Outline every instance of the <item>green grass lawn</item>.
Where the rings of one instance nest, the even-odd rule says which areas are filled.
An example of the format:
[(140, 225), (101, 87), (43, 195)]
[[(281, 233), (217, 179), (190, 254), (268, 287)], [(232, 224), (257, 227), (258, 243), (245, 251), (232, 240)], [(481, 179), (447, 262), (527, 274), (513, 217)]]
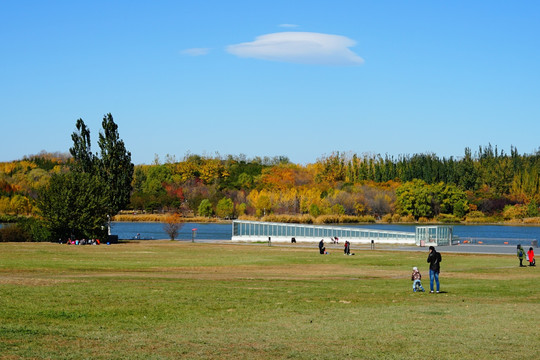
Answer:
[(315, 243), (312, 248), (152, 241), (105, 246), (73, 246), (38, 243), (0, 243), (0, 359), (318, 359), (523, 359), (537, 356), (539, 350), (540, 268), (519, 268), (516, 256), (442, 254), (441, 294), (412, 293), (410, 277), (412, 266), (418, 266), (424, 276), (423, 285), (429, 290), (426, 249), (415, 252), (356, 250), (356, 256), (343, 256), (339, 250), (320, 256)]

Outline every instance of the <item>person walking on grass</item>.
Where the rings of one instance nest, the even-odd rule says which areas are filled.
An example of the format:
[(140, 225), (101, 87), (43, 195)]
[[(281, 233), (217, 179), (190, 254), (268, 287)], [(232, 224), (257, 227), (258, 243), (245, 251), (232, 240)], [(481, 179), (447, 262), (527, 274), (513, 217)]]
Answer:
[(436, 292), (439, 293), (440, 287), (439, 279), (440, 267), (440, 262), (442, 261), (442, 257), (440, 253), (435, 250), (434, 246), (429, 246), (429, 254), (427, 260), (429, 264), (430, 286), (430, 293), (434, 293), (434, 280), (436, 284)]
[(517, 256), (519, 260), (520, 264), (520, 267), (525, 267), (525, 265), (523, 265), (523, 261), (525, 257), (525, 252), (520, 243), (519, 245), (518, 243), (517, 248)]

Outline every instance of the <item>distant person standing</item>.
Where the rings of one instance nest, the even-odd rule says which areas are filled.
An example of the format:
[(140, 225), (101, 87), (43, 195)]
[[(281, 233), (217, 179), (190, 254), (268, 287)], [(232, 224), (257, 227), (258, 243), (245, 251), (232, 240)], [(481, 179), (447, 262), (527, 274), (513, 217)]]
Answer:
[(436, 292), (439, 293), (440, 287), (439, 279), (440, 267), (440, 262), (442, 261), (442, 257), (440, 253), (435, 250), (434, 246), (429, 246), (429, 254), (427, 260), (429, 264), (430, 286), (430, 293), (434, 293), (434, 280), (436, 284)]
[(520, 243), (519, 245), (518, 243), (517, 248), (517, 256), (519, 260), (520, 264), (520, 267), (525, 267), (525, 265), (523, 265), (523, 261), (525, 257), (525, 252)]
[(347, 239), (345, 242), (344, 249), (344, 255), (350, 255), (350, 243)]
[(325, 254), (324, 240), (322, 238), (319, 243), (319, 248), (320, 254)]
[(533, 247), (530, 247), (527, 253), (529, 264), (529, 266), (535, 266), (535, 262), (534, 253)]

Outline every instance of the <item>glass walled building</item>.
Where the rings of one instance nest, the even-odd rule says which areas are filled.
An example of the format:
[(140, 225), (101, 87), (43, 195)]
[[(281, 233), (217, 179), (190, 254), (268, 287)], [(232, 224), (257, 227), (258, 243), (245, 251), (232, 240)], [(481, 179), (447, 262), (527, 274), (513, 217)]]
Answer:
[(341, 241), (349, 240), (352, 243), (364, 243), (368, 244), (372, 242), (376, 243), (397, 244), (425, 246), (426, 245), (451, 245), (452, 233), (452, 228), (449, 226), (420, 226), (416, 228), (416, 233), (401, 231), (392, 231), (351, 227), (344, 227), (324, 225), (291, 224), (236, 220), (232, 223), (232, 241), (248, 241), (253, 242), (268, 241), (270, 237), (272, 242), (291, 242), (293, 238), (298, 242), (309, 242), (320, 241), (321, 238), (327, 241), (331, 238), (337, 237)]
[(443, 246), (452, 245), (453, 235), (453, 228), (450, 226), (442, 226), (439, 225), (435, 226), (420, 226), (416, 227), (416, 235), (415, 237), (416, 241), (416, 245), (420, 246), (433, 245), (438, 245)]

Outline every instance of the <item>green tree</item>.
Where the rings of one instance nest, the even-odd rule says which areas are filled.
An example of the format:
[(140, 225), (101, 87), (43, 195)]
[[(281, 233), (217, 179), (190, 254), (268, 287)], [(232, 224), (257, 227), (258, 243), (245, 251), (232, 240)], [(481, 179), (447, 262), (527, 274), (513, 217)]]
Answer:
[(538, 205), (535, 200), (532, 200), (527, 206), (527, 216), (530, 217), (536, 217), (540, 215), (540, 213)]
[(397, 205), (403, 215), (413, 215), (417, 219), (421, 217), (430, 217), (433, 215), (432, 206), (432, 201), (433, 197), (429, 185), (427, 185), (425, 181), (416, 179), (414, 180), (403, 184), (396, 189)]
[[(442, 183), (435, 184), (430, 187), (433, 198), (432, 202), (433, 206), (433, 211), (435, 215), (440, 213), (445, 214), (453, 214), (460, 217), (464, 216), (468, 209), (467, 197), (464, 191), (455, 185), (453, 184), (447, 184), (440, 182)], [(460, 208), (456, 214), (456, 207), (457, 203)]]
[(236, 215), (239, 216), (245, 215), (246, 210), (247, 206), (246, 203), (241, 203), (236, 206)]
[(115, 215), (129, 204), (132, 185), (134, 166), (131, 160), (131, 153), (126, 150), (124, 143), (119, 137), (117, 124), (114, 121), (112, 116), (109, 112), (103, 119), (102, 124), (103, 132), (100, 132), (99, 137), (98, 144), (101, 150), (101, 156), (98, 162), (98, 174), (105, 186), (105, 195), (107, 200), (108, 214), (111, 217)]
[(230, 218), (233, 216), (234, 210), (234, 206), (233, 201), (229, 198), (223, 198), (218, 201), (216, 208), (216, 215), (220, 218)]
[(466, 215), (469, 210), (469, 207), (466, 200), (462, 199), (460, 199), (454, 204), (453, 209), (453, 215), (457, 217), (458, 218), (462, 218)]
[(72, 235), (78, 238), (102, 238), (107, 234), (104, 226), (107, 222), (108, 209), (106, 199), (103, 195), (105, 189), (104, 185), (97, 176), (86, 173), (71, 172), (64, 174), (56, 174), (52, 175), (50, 182), (47, 186), (40, 188), (37, 199), (37, 204), (46, 227), (52, 236), (52, 240), (60, 239), (65, 240)]
[(198, 210), (199, 217), (200, 216), (208, 217), (212, 216), (213, 213), (212, 206), (211, 202), (207, 199), (203, 199), (199, 205)]
[(313, 216), (314, 217), (318, 217), (321, 213), (321, 211), (319, 207), (315, 204), (311, 204), (309, 208), (309, 214)]
[(72, 134), (73, 145), (69, 150), (69, 151), (73, 158), (73, 162), (70, 164), (73, 171), (88, 173), (96, 173), (96, 157), (91, 151), (91, 144), (90, 131), (86, 126), (83, 120), (79, 118), (76, 123), (77, 131)]
[(153, 165), (148, 169), (144, 183), (142, 185), (142, 189), (146, 194), (155, 195), (165, 194), (167, 192), (163, 186), (164, 183), (171, 182), (171, 172), (169, 168), (165, 165)]
[(103, 132), (99, 134), (98, 144), (101, 150), (100, 158), (91, 153), (90, 131), (82, 119), (78, 119), (76, 123), (77, 131), (72, 134), (73, 146), (69, 151), (73, 157), (72, 173), (51, 177), (49, 186), (41, 188), (37, 203), (47, 226), (53, 236), (65, 239), (72, 234), (78, 237), (90, 237), (103, 236), (102, 226), (129, 203), (133, 176), (133, 165), (131, 161), (131, 155), (126, 149), (123, 141), (119, 139), (118, 128), (110, 113), (104, 116), (102, 124)]
[(461, 161), (456, 164), (456, 176), (458, 180), (457, 186), (458, 185), (464, 189), (473, 190), (477, 188), (477, 184), (479, 176), (473, 160), (472, 155), (470, 148), (465, 148), (465, 155)]

